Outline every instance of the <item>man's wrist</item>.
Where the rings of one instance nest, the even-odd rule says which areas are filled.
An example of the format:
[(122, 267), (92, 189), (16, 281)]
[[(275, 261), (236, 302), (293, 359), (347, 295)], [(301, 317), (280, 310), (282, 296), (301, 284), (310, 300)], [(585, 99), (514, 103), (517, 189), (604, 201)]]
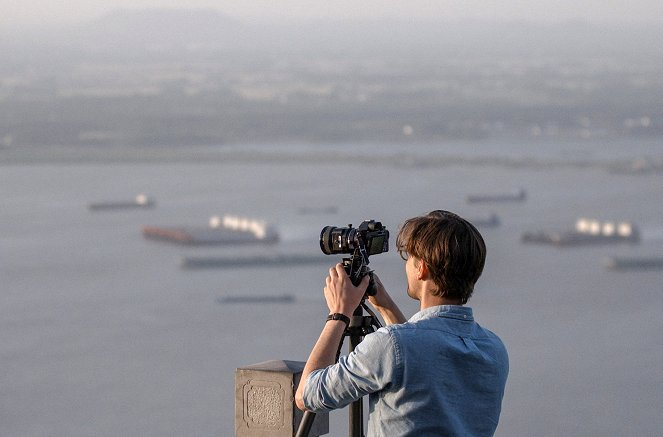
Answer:
[(347, 326), (345, 327), (349, 326), (350, 322), (350, 318), (344, 314), (342, 313), (332, 313), (327, 316), (326, 321), (326, 322), (333, 321), (342, 321)]

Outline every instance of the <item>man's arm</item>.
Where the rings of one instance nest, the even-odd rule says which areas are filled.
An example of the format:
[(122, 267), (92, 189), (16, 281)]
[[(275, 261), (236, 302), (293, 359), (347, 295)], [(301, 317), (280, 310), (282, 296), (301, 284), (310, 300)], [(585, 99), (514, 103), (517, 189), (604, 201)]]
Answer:
[(377, 275), (373, 274), (376, 291), (375, 296), (369, 296), (369, 301), (372, 305), (381, 315), (386, 325), (405, 323), (407, 320), (399, 308), (395, 303), (387, 292), (384, 286)]
[(297, 406), (300, 410), (305, 410), (303, 399), (303, 393), (307, 378), (312, 371), (326, 367), (335, 363), (336, 353), (346, 327), (345, 323), (340, 320), (333, 320), (326, 323), (321, 333), (319, 338), (315, 344), (306, 363), (296, 392), (295, 399)]
[[(299, 409), (304, 410), (303, 394), (308, 376), (313, 371), (334, 364), (338, 348), (346, 327), (345, 321), (337, 320), (330, 320), (325, 324), (318, 340), (314, 346), (305, 365), (295, 397), (296, 404)], [(343, 265), (339, 263), (330, 269), (324, 290), (325, 297), (330, 313), (340, 313), (351, 319), (354, 310), (358, 307), (368, 285), (369, 277), (365, 276), (358, 287), (354, 286), (344, 269)]]

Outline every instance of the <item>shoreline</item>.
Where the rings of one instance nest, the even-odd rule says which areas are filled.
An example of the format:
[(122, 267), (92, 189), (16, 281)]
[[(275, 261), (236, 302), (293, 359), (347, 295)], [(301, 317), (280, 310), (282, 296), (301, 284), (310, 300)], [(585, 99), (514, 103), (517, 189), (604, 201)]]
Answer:
[[(339, 150), (329, 150), (330, 144), (303, 148), (298, 144), (277, 144), (271, 145), (195, 146), (170, 147), (146, 146), (110, 146), (106, 147), (88, 146), (22, 146), (0, 148), (0, 166), (45, 165), (133, 164), (164, 164), (179, 163), (202, 164), (245, 163), (283, 164), (300, 163), (318, 165), (339, 162)], [(350, 165), (425, 168), (442, 168), (452, 166), (496, 167), (538, 169), (563, 168), (598, 169), (618, 173), (663, 173), (663, 156), (648, 158), (641, 157), (604, 159), (580, 158), (564, 158), (525, 156), (515, 156), (487, 154), (482, 156), (458, 153), (438, 152), (427, 150), (409, 151), (384, 145), (386, 150), (380, 153), (373, 152), (369, 146), (366, 151), (352, 149), (352, 160), (346, 162)], [(340, 145), (344, 154), (346, 145)]]

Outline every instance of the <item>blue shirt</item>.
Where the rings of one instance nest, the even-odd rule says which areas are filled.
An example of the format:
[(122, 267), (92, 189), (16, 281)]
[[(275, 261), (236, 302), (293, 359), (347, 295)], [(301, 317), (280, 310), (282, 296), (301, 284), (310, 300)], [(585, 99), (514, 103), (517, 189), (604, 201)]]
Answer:
[(508, 372), (508, 358), (505, 346), (496, 335), (480, 326), (474, 321), (471, 307), (445, 305), (428, 308), (417, 313), (406, 323), (387, 326), (365, 337), (352, 353), (339, 359), (339, 363), (310, 373), (305, 386), (303, 400), (307, 409), (318, 412), (341, 408), (365, 395), (369, 395), (369, 412), (368, 437), (493, 436), (497, 426)]

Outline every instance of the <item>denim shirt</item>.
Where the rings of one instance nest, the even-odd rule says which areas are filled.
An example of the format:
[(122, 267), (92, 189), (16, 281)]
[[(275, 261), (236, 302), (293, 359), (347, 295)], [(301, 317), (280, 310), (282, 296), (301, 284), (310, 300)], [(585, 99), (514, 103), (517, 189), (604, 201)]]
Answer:
[(337, 364), (310, 373), (305, 386), (303, 400), (307, 409), (318, 412), (341, 408), (365, 395), (369, 395), (369, 412), (368, 437), (429, 436), (493, 436), (497, 426), (508, 372), (508, 356), (504, 345), (496, 335), (478, 325), (474, 320), (471, 307), (444, 305), (428, 308), (417, 313), (406, 323), (387, 326), (367, 335), (350, 355), (341, 357)]

